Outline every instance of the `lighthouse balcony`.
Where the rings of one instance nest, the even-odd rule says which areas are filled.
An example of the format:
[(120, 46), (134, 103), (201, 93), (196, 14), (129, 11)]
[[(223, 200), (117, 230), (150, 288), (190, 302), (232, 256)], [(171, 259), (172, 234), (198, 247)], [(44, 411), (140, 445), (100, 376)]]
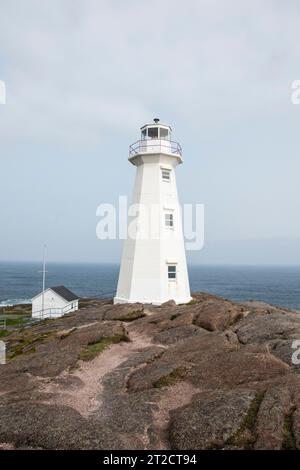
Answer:
[(129, 159), (139, 154), (143, 154), (147, 153), (152, 154), (160, 153), (177, 156), (181, 158), (182, 154), (182, 149), (179, 143), (170, 140), (164, 139), (143, 139), (137, 141), (131, 145), (130, 144), (129, 151)]

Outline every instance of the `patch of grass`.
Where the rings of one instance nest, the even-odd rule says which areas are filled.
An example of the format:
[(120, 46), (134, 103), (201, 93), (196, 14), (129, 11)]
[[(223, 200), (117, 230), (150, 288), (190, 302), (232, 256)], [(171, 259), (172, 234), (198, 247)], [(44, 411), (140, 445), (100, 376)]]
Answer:
[(248, 429), (250, 432), (254, 432), (256, 424), (257, 416), (259, 409), (264, 397), (265, 393), (264, 391), (260, 392), (257, 392), (254, 399), (251, 404), (248, 411), (243, 423), (244, 427)]
[(265, 391), (257, 392), (250, 406), (241, 426), (236, 433), (227, 440), (226, 444), (241, 447), (245, 449), (249, 449), (253, 448), (253, 446), (257, 439), (256, 428), (257, 417), (259, 409), (265, 395)]
[(167, 386), (170, 386), (174, 384), (185, 377), (189, 371), (189, 368), (182, 366), (175, 369), (169, 374), (162, 377), (157, 381), (153, 384), (155, 388), (159, 388)]
[(17, 343), (9, 348), (9, 352), (8, 357), (10, 359), (14, 359), (20, 355), (32, 353), (36, 350), (34, 345), (38, 342), (40, 342), (44, 340), (54, 333), (52, 332), (46, 332), (42, 333), (25, 335), (15, 338)]
[[(9, 314), (11, 315), (6, 315), (1, 317), (0, 321), (5, 330), (10, 327), (11, 331), (13, 329), (15, 330), (23, 328), (24, 326), (28, 321), (30, 317), (26, 314), (22, 315), (23, 316), (18, 316), (14, 314)], [(1, 328), (0, 332), (0, 336), (3, 330)]]
[(121, 342), (124, 341), (129, 341), (128, 337), (124, 335), (113, 335), (115, 336), (107, 337), (102, 337), (100, 340), (89, 343), (85, 349), (80, 352), (79, 357), (80, 360), (87, 361), (94, 359), (97, 355), (101, 353), (108, 347), (112, 344), (116, 344)]
[(292, 407), (289, 414), (286, 415), (284, 420), (283, 429), (283, 435), (282, 450), (297, 450), (296, 440), (293, 431), (293, 415), (296, 408)]
[(24, 316), (16, 318), (10, 319), (11, 318), (6, 318), (6, 325), (9, 326), (16, 326), (16, 327), (20, 326), (20, 327), (29, 320), (29, 317), (24, 315)]
[(8, 354), (8, 359), (11, 360), (12, 360), (20, 356), (21, 355), (26, 355), (32, 353), (36, 351), (36, 349), (34, 346), (26, 345), (19, 348), (14, 349), (14, 351), (13, 352)]
[(189, 301), (186, 305), (194, 305), (199, 303), (200, 301), (196, 299), (193, 299)]
[(126, 314), (119, 316), (121, 317), (116, 318), (116, 320), (120, 321), (129, 322), (133, 321), (139, 318), (142, 318), (146, 316), (144, 312), (140, 310), (141, 311), (135, 311), (129, 312)]
[(6, 330), (1, 329), (0, 332), (0, 338), (3, 337), (7, 336), (10, 332)]

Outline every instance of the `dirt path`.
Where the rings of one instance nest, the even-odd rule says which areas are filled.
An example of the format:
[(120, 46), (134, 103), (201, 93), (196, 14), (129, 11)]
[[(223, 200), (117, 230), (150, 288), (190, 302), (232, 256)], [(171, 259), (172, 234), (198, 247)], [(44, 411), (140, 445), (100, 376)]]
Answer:
[[(48, 394), (54, 394), (53, 399), (47, 400), (44, 403), (69, 406), (78, 411), (84, 417), (88, 416), (101, 406), (101, 393), (103, 389), (102, 382), (103, 377), (117, 367), (136, 353), (153, 345), (152, 341), (149, 337), (130, 331), (129, 336), (131, 342), (124, 342), (112, 345), (105, 350), (94, 359), (86, 362), (80, 361), (78, 369), (72, 372), (65, 371), (58, 376), (55, 381), (46, 381), (40, 378), (40, 390)], [(65, 384), (69, 383), (74, 384), (67, 388)]]
[[(111, 345), (94, 359), (86, 362), (80, 361), (78, 369), (72, 372), (65, 371), (53, 380), (39, 378), (40, 391), (53, 396), (44, 403), (66, 406), (73, 408), (86, 418), (102, 406), (102, 402), (101, 398), (103, 390), (103, 379), (105, 375), (111, 372), (137, 353), (154, 346), (158, 346), (168, 349), (165, 345), (154, 343), (150, 337), (142, 334), (135, 330), (131, 325), (127, 328), (130, 341)], [(200, 391), (191, 384), (187, 382), (179, 382), (170, 387), (166, 387), (162, 396), (159, 402), (157, 402), (158, 407), (153, 416), (153, 426), (156, 431), (158, 439), (155, 449), (169, 449), (168, 431), (167, 431), (170, 420), (170, 412), (175, 409), (186, 405), (191, 402), (193, 396)], [(145, 429), (145, 448), (151, 449), (147, 429)]]

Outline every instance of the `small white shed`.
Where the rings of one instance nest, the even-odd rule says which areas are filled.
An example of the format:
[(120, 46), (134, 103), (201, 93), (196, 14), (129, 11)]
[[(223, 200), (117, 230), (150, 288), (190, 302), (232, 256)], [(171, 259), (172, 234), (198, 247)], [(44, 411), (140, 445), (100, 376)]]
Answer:
[(32, 317), (41, 319), (48, 318), (58, 318), (68, 313), (73, 312), (78, 310), (79, 306), (79, 297), (64, 286), (58, 286), (56, 287), (51, 287), (40, 293), (33, 298), (32, 299)]

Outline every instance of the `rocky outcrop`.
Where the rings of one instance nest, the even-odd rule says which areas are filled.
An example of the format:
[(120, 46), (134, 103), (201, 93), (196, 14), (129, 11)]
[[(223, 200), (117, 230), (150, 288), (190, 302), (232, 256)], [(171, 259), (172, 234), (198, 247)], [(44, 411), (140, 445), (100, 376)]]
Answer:
[(239, 304), (207, 294), (196, 294), (189, 305), (179, 305), (169, 302), (159, 307), (137, 304), (114, 305), (108, 300), (95, 300), (85, 303), (79, 312), (60, 319), (45, 321), (36, 326), (12, 333), (7, 338), (8, 363), (0, 368), (0, 448), (85, 449), (300, 449), (300, 366), (291, 363), (293, 341), (300, 338), (300, 314), (260, 303), (251, 302)]

